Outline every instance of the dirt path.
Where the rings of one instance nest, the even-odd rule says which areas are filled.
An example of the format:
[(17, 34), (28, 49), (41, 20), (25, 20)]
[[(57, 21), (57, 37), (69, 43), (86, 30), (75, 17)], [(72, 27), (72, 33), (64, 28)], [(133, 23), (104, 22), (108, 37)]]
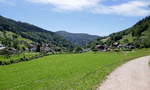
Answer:
[(146, 56), (146, 57), (139, 58), (129, 62), (125, 64), (118, 68), (114, 71), (107, 77), (106, 81), (103, 82), (99, 88), (96, 89), (99, 90), (150, 90), (150, 68), (148, 64), (148, 63), (150, 60), (150, 56)]

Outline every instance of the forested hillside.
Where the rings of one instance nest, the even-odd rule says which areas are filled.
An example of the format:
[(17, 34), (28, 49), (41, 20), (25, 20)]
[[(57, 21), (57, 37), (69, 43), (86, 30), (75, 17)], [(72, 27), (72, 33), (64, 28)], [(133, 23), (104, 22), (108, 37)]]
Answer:
[(140, 21), (130, 28), (126, 29), (126, 30), (111, 34), (111, 35), (101, 38), (98, 39), (91, 42), (90, 42), (88, 46), (93, 46), (97, 44), (103, 44), (110, 45), (115, 42), (117, 42), (123, 44), (129, 44), (133, 45), (137, 48), (149, 48), (150, 46), (150, 16), (147, 17)]
[(10, 32), (16, 34), (16, 36), (19, 36), (25, 39), (27, 39), (35, 43), (40, 43), (40, 44), (42, 43), (47, 44), (50, 46), (48, 47), (53, 47), (53, 48), (57, 47), (58, 49), (58, 47), (65, 50), (69, 50), (73, 49), (74, 45), (60, 36), (54, 33), (55, 32), (48, 31), (38, 27), (31, 24), (26, 23), (13, 20), (6, 18), (2, 16), (0, 16), (0, 28), (1, 32), (4, 32), (5, 30), (5, 33)]
[(100, 36), (86, 34), (82, 33), (71, 33), (64, 31), (60, 31), (56, 32), (57, 34), (62, 36), (67, 40), (81, 47), (85, 47), (89, 42), (99, 37)]
[(30, 40), (22, 37), (19, 35), (12, 32), (6, 31), (2, 31), (1, 29), (0, 34), (0, 44), (4, 45), (6, 47), (13, 47), (18, 50), (23, 51), (27, 48), (29, 44), (33, 43), (34, 42)]

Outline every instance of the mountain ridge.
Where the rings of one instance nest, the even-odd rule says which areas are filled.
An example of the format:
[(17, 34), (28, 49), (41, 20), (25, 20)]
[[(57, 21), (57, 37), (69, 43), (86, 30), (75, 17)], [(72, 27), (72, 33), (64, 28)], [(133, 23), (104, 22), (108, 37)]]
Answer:
[(56, 33), (61, 36), (65, 38), (67, 40), (81, 47), (85, 47), (89, 42), (101, 36), (96, 35), (92, 35), (84, 33), (73, 33), (65, 31), (57, 31)]

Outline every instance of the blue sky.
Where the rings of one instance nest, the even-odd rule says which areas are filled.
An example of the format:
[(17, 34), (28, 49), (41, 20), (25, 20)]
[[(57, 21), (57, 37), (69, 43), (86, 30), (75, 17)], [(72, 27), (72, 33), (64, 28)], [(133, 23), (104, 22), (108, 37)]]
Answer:
[(148, 8), (148, 5), (150, 5), (150, 1), (148, 0), (0, 0), (0, 15), (20, 21), (27, 22), (38, 26), (51, 31), (55, 31), (64, 30), (69, 32), (80, 33), (86, 33), (98, 35), (103, 36), (108, 35), (111, 33), (119, 31), (126, 29), (130, 27), (140, 20), (146, 16), (150, 15), (150, 8)]

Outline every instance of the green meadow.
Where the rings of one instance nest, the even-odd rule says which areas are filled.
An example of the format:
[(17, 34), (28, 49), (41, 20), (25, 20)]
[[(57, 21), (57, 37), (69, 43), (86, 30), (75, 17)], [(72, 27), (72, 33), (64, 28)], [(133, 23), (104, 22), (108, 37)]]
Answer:
[(65, 54), (51, 55), (40, 58), (35, 60), (18, 63), (5, 66), (0, 66), (0, 90), (87, 90), (96, 89), (97, 86), (105, 79), (107, 75), (120, 65), (132, 59), (143, 56), (148, 55), (150, 55), (150, 49), (144, 49), (140, 50), (137, 50), (129, 52), (96, 52), (98, 53), (91, 52), (79, 54)]

